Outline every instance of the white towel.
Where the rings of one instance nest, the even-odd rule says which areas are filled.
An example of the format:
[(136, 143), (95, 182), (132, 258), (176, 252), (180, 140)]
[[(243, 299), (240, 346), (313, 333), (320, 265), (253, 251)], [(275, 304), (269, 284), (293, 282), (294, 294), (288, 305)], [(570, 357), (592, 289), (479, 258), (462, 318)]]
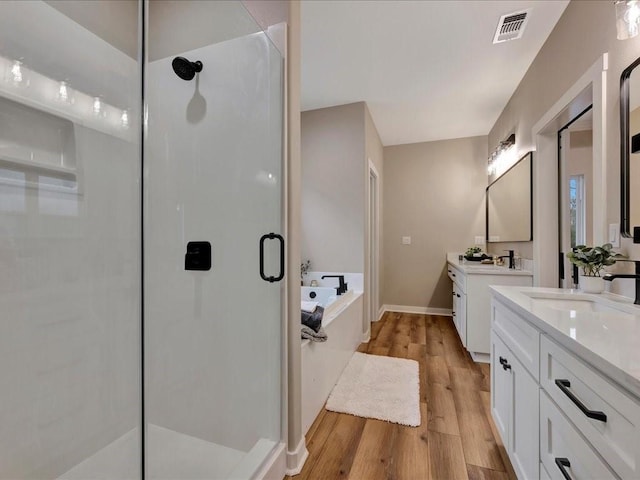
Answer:
[(310, 301), (301, 301), (301, 310), (309, 313), (313, 313), (316, 309), (319, 304), (318, 302)]

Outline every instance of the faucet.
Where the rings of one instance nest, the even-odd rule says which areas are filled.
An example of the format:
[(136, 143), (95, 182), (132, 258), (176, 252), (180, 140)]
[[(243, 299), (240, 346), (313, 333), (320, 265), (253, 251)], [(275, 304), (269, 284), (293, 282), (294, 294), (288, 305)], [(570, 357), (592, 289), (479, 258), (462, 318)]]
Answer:
[(640, 260), (616, 260), (619, 261), (627, 261), (634, 262), (635, 266), (635, 274), (605, 274), (602, 278), (606, 281), (612, 281), (617, 278), (629, 278), (635, 279), (635, 300), (633, 304), (640, 305)]
[(507, 251), (510, 253), (507, 255), (497, 257), (500, 258), (508, 258), (509, 260), (509, 264), (508, 268), (511, 269), (515, 269), (514, 254), (514, 250), (505, 250), (503, 251)]
[(347, 291), (347, 283), (345, 283), (345, 279), (344, 275), (325, 275), (321, 277), (321, 279), (330, 278), (338, 278), (339, 282), (339, 286), (336, 288), (337, 294), (337, 295), (341, 295)]

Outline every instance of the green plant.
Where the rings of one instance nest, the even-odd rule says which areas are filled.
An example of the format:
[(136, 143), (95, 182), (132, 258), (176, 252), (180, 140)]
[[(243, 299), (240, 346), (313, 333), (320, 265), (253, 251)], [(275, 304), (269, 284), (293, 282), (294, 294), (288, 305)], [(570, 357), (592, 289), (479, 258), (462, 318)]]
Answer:
[(311, 267), (311, 261), (309, 260), (307, 260), (302, 263), (301, 264), (301, 280), (303, 276), (307, 274)]
[(581, 268), (585, 276), (599, 277), (602, 269), (606, 266), (610, 266), (616, 263), (616, 259), (625, 258), (625, 256), (612, 251), (612, 245), (608, 243), (601, 246), (592, 247), (581, 245), (574, 247), (572, 251), (567, 253), (567, 257), (571, 263)]
[(465, 252), (465, 256), (472, 256), (476, 253), (481, 253), (482, 251), (483, 250), (479, 247), (477, 246), (473, 246), (468, 248), (467, 249)]

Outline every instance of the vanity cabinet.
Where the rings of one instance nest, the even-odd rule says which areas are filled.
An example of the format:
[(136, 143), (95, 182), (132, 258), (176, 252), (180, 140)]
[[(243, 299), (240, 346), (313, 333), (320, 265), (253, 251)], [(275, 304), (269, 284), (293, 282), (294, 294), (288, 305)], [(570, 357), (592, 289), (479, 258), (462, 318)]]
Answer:
[(532, 274), (528, 272), (489, 265), (459, 263), (457, 254), (448, 254), (448, 262), (447, 267), (448, 275), (452, 282), (452, 311), (453, 321), (462, 343), (470, 353), (474, 361), (489, 363), (491, 318), (491, 298), (489, 286), (494, 285), (532, 286)]
[(580, 355), (560, 344), (545, 328), (542, 320), (537, 324), (532, 323), (530, 316), (518, 313), (494, 296), (492, 301), (491, 344), (491, 414), (519, 479), (569, 479), (640, 478), (640, 400), (592, 366)]
[(466, 309), (466, 294), (459, 284), (454, 281), (453, 284), (453, 299), (452, 316), (454, 324), (462, 342), (463, 346), (467, 347), (466, 340), (466, 320), (467, 316)]
[(519, 479), (535, 480), (539, 479), (539, 461), (538, 457), (539, 439), (538, 414), (539, 406), (538, 383), (519, 360), (517, 355), (510, 350), (498, 334), (493, 329), (491, 344), (491, 410), (495, 423), (512, 463), (513, 468)]

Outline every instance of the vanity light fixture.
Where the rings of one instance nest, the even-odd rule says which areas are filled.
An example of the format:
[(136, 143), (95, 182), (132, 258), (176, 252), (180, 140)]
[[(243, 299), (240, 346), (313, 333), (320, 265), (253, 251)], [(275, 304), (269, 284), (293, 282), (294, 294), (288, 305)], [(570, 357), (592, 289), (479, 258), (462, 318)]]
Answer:
[(57, 100), (62, 103), (68, 104), (70, 105), (74, 103), (71, 95), (70, 94), (69, 87), (66, 81), (60, 81), (57, 96)]
[(100, 117), (104, 115), (104, 111), (101, 99), (99, 96), (95, 96), (93, 100), (93, 105), (92, 109), (93, 113), (95, 116)]
[(125, 109), (122, 113), (121, 118), (121, 124), (122, 128), (127, 129), (129, 128), (129, 117), (128, 110)]
[(7, 77), (7, 81), (13, 85), (17, 87), (25, 87), (29, 85), (28, 79), (26, 75), (23, 63), (19, 60), (15, 60), (12, 64), (9, 70)]
[(640, 14), (640, 5), (638, 4), (638, 0), (617, 0), (615, 1), (617, 40), (625, 40), (637, 36), (640, 32), (639, 28)]
[(488, 173), (490, 176), (494, 175), (498, 176), (506, 171), (515, 161), (515, 134), (511, 134), (508, 138), (501, 142), (491, 154), (488, 159)]

